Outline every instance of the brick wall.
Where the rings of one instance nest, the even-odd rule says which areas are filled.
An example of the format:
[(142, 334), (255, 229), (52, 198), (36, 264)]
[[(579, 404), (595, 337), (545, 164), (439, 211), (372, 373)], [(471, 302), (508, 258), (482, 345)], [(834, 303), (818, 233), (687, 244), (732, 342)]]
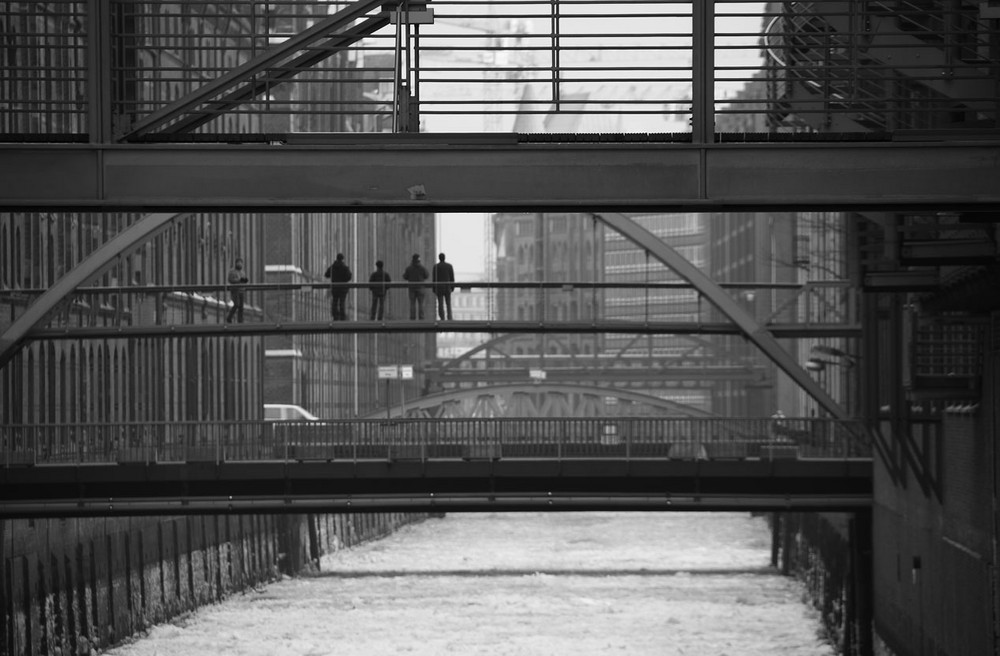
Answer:
[(990, 435), (984, 422), (985, 415), (981, 406), (964, 405), (945, 413), (941, 428), (938, 465), (928, 470), (941, 494), (922, 488), (911, 470), (902, 486), (878, 486), (874, 514), (874, 594), (876, 631), (884, 643), (883, 653), (953, 656), (993, 653), (992, 590), (992, 559), (990, 509), (992, 496)]
[(2, 522), (3, 554), (3, 642), (0, 653), (16, 656), (93, 653), (117, 643), (147, 627), (239, 591), (275, 579), (280, 569), (292, 574), (315, 566), (322, 554), (387, 535), (404, 524), (423, 519), (424, 515), (380, 513), (360, 515), (280, 515), (192, 516), (163, 518), (89, 519)]

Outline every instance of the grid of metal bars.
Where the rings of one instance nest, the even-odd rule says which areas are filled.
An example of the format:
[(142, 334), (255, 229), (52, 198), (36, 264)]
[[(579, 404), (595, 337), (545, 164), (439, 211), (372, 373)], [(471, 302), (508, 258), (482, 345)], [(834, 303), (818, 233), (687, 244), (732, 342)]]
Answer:
[[(0, 57), (0, 133), (8, 140), (34, 140), (46, 135), (81, 136), (93, 130), (95, 110), (105, 112), (117, 138), (159, 137), (169, 140), (193, 133), (236, 135), (299, 132), (370, 132), (374, 131), (675, 134), (681, 140), (702, 120), (716, 133), (777, 132), (889, 132), (902, 129), (996, 128), (1000, 87), (1000, 28), (971, 0), (814, 0), (801, 2), (613, 0), (411, 0), (395, 12), (372, 0), (339, 3), (311, 0), (209, 2), (189, 0), (171, 2), (50, 0), (46, 2), (0, 2), (3, 48)], [(106, 96), (108, 107), (93, 109)]]
[(85, 1), (55, 0), (48, 2), (0, 2), (0, 121), (0, 135), (82, 134), (87, 131), (87, 17)]

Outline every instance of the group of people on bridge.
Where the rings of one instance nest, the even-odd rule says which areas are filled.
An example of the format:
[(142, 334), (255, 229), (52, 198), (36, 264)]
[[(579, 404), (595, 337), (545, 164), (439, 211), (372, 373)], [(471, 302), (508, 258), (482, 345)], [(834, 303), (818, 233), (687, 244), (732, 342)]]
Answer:
[[(419, 253), (413, 255), (403, 274), (403, 279), (408, 282), (409, 316), (410, 320), (423, 320), (425, 316), (424, 306), (426, 281), (430, 278), (431, 288), (436, 298), (436, 310), (439, 320), (453, 320), (451, 295), (455, 288), (455, 278), (453, 265), (446, 261), (445, 253), (440, 253), (430, 272), (422, 265)], [(346, 301), (353, 275), (342, 253), (338, 253), (334, 261), (326, 270), (324, 276), (330, 280), (331, 314), (335, 321), (347, 321)], [(385, 315), (385, 302), (389, 286), (392, 282), (391, 276), (385, 270), (383, 261), (378, 259), (368, 281), (371, 298), (369, 320), (383, 320)], [(244, 260), (238, 257), (227, 276), (232, 305), (226, 319), (227, 323), (235, 319), (242, 323), (245, 298), (245, 285), (248, 280), (243, 270)]]
[[(453, 320), (451, 300), (455, 279), (453, 266), (447, 262), (445, 254), (440, 252), (438, 259), (429, 273), (422, 263), (419, 254), (413, 254), (411, 261), (403, 273), (403, 279), (408, 282), (409, 312), (409, 319), (423, 320), (425, 315), (424, 305), (426, 281), (430, 278), (432, 290), (436, 298), (436, 307), (437, 315), (440, 320)], [(345, 263), (343, 254), (338, 254), (335, 261), (327, 270), (325, 276), (331, 280), (331, 312), (334, 320), (346, 320), (346, 297), (350, 288), (344, 284), (351, 281), (353, 276), (349, 266)], [(389, 285), (392, 281), (391, 276), (385, 270), (383, 260), (377, 260), (375, 270), (370, 275), (368, 280), (371, 297), (369, 320), (383, 320), (385, 312), (385, 301)]]

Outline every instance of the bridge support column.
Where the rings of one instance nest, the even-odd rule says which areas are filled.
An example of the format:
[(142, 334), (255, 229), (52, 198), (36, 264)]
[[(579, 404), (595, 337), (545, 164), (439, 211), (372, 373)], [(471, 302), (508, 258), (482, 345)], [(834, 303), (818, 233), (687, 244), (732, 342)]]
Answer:
[(302, 570), (302, 557), (303, 547), (301, 531), (303, 515), (289, 513), (276, 516), (279, 555), (277, 560), (280, 573), (293, 576)]
[(5, 532), (7, 528), (7, 523), (12, 520), (0, 519), (0, 599), (2, 599), (2, 605), (0, 621), (0, 651), (10, 654), (14, 653), (12, 618), (14, 601), (11, 597), (7, 575), (7, 563), (9, 558), (13, 563), (12, 556), (5, 545), (9, 544), (5, 540)]
[(859, 656), (873, 656), (873, 600), (872, 571), (872, 514), (868, 509), (855, 512), (848, 525), (850, 550), (851, 573), (850, 590), (846, 600), (846, 620), (844, 653)]
[(780, 525), (782, 514), (774, 511), (771, 515), (771, 566), (776, 569), (779, 565), (779, 556), (781, 550), (779, 544), (781, 533)]

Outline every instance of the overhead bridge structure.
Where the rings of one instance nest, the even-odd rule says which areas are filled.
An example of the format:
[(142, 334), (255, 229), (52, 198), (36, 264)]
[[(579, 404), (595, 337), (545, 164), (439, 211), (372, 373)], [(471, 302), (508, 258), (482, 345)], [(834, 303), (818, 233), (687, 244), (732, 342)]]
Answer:
[(409, 510), (417, 511), (655, 509), (806, 509), (849, 510), (870, 506), (872, 489), (871, 445), (861, 425), (831, 419), (650, 418), (530, 419), (382, 419), (306, 422), (239, 422), (156, 424), (14, 426), (5, 429), (4, 467), (0, 469), (0, 515), (7, 517), (181, 513)]
[(142, 211), (402, 211), (406, 212), (509, 211), (619, 211), (908, 210), (991, 211), (1000, 208), (996, 179), (1000, 141), (944, 132), (903, 141), (737, 143), (587, 142), (585, 137), (562, 142), (528, 143), (511, 136), (469, 135), (279, 135), (280, 144), (181, 143), (177, 144), (0, 144), (0, 207), (9, 210)]
[[(1000, 205), (995, 179), (1000, 143), (988, 117), (996, 117), (995, 62), (988, 61), (990, 18), (964, 14), (953, 22), (969, 32), (948, 58), (942, 57), (938, 34), (953, 24), (922, 21), (917, 11), (879, 0), (859, 8), (844, 0), (801, 3), (767, 15), (741, 1), (586, 4), (529, 1), (517, 4), (522, 13), (478, 12), (459, 4), (358, 0), (342, 5), (295, 0), (270, 8), (251, 1), (196, 7), (204, 30), (191, 30), (152, 2), (56, 2), (73, 36), (49, 43), (49, 12), (12, 11), (9, 20), (41, 60), (66, 61), (65, 76), (36, 81), (30, 103), (12, 105), (0, 153), (0, 209), (21, 210), (130, 211), (547, 211), (713, 211), (794, 209), (993, 210)], [(728, 103), (729, 93), (755, 81), (775, 87)], [(175, 64), (147, 53), (174, 50), (199, 53)], [(901, 12), (903, 25), (891, 31), (881, 17)], [(936, 117), (944, 113), (969, 119), (945, 128)], [(40, 121), (32, 115), (60, 114), (60, 120)], [(881, 61), (888, 46), (900, 51)]]

